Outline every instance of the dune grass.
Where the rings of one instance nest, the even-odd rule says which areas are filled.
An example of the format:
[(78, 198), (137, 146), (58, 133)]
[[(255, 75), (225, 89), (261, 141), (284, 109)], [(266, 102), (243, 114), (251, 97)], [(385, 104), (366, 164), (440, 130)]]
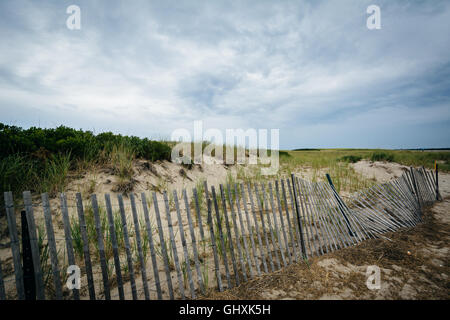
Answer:
[(434, 162), (438, 161), (440, 171), (450, 172), (450, 152), (442, 151), (423, 151), (401, 150), (361, 149), (324, 149), (318, 150), (315, 149), (311, 150), (285, 151), (290, 156), (280, 155), (280, 175), (288, 175), (292, 172), (307, 170), (312, 171), (310, 180), (315, 181), (325, 181), (325, 173), (329, 173), (338, 191), (342, 191), (353, 192), (370, 186), (376, 182), (372, 179), (365, 178), (356, 172), (351, 168), (350, 163), (354, 163), (360, 160), (395, 162), (407, 166), (423, 166), (429, 169), (434, 169)]

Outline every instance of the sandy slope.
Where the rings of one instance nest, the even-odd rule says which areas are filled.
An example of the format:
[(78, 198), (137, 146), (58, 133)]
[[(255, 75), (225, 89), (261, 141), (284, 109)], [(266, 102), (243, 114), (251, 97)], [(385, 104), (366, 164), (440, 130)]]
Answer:
[(369, 179), (373, 179), (380, 183), (388, 182), (390, 179), (400, 177), (403, 173), (405, 171), (409, 169), (409, 167), (397, 163), (389, 162), (384, 162), (376, 161), (374, 162), (366, 160), (362, 160), (358, 162), (350, 165), (354, 170)]

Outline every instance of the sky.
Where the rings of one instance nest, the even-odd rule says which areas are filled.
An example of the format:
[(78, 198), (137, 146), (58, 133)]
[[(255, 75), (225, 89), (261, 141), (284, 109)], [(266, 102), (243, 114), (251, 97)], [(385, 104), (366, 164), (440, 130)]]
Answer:
[[(113, 1), (78, 0), (44, 1), (1, 0), (0, 8), (0, 122), (27, 128), (31, 126), (52, 127), (63, 125), (98, 133), (106, 131), (157, 139), (169, 138), (174, 130), (184, 128), (193, 131), (194, 121), (203, 121), (203, 128), (232, 129), (279, 129), (280, 149), (309, 148), (427, 148), (450, 147), (450, 1), (364, 0), (307, 1), (265, 0)], [(80, 7), (81, 30), (71, 30), (66, 26), (67, 8), (70, 4)], [(370, 15), (366, 11), (371, 4), (380, 7), (381, 28), (369, 30), (366, 23)]]

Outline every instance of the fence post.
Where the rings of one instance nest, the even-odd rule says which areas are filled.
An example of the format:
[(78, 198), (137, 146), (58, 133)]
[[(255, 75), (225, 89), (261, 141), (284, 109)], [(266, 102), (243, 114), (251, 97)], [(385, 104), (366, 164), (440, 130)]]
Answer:
[(355, 235), (350, 226), (350, 223), (345, 213), (343, 206), (342, 201), (338, 195), (331, 178), (329, 174), (327, 172), (326, 177), (333, 191), (333, 193), (338, 203), (339, 209), (345, 219), (349, 234), (352, 237), (356, 236)]
[(31, 243), (29, 235), (27, 219), (26, 218), (26, 212), (21, 210), (22, 239), (22, 243), (23, 265), (23, 277), (25, 293), (25, 300), (36, 300), (36, 289), (34, 269), (31, 250)]
[(419, 210), (421, 214), (422, 211), (422, 204), (421, 197), (420, 197), (418, 188), (415, 177), (414, 172), (412, 167), (410, 167), (410, 173), (413, 186), (415, 194), (416, 194), (417, 199), (419, 206)]
[(435, 179), (436, 187), (435, 185), (436, 191), (436, 200), (439, 201), (442, 199), (440, 194), (439, 191), (438, 174), (438, 164), (436, 160), (435, 163)]
[(4, 284), (2, 268), (1, 263), (1, 259), (0, 261), (0, 300), (6, 300), (6, 290)]
[(295, 204), (295, 208), (297, 217), (297, 221), (299, 229), (300, 238), (302, 253), (304, 259), (307, 259), (307, 257), (305, 245), (304, 241), (303, 232), (301, 221), (301, 219), (297, 196), (297, 192), (295, 184), (295, 179), (294, 174), (291, 174), (292, 185), (293, 189)]
[(6, 210), (6, 214), (8, 226), (10, 237), (12, 254), (13, 258), (15, 276), (16, 282), (16, 286), (18, 297), (18, 299), (23, 300), (25, 299), (23, 279), (23, 272), (21, 259), (20, 248), (20, 242), (18, 236), (15, 213), (12, 194), (11, 192), (5, 192), (4, 195)]

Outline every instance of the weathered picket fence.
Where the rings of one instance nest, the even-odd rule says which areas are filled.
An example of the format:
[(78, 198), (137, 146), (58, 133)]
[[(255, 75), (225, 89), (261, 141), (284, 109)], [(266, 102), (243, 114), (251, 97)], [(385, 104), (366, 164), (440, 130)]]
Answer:
[[(23, 193), (23, 200), (14, 202), (11, 192), (4, 192), (6, 216), (10, 239), (4, 246), (0, 267), (0, 299), (177, 299), (194, 298), (210, 290), (225, 290), (264, 273), (271, 272), (296, 262), (356, 244), (366, 239), (379, 237), (383, 233), (411, 227), (421, 222), (423, 209), (440, 198), (436, 173), (423, 169), (412, 168), (399, 178), (361, 191), (349, 201), (344, 202), (335, 189), (328, 175), (329, 182), (309, 182), (292, 175), (290, 179), (280, 179), (273, 183), (220, 185), (218, 189), (205, 183), (202, 190), (193, 189), (190, 195), (184, 189), (181, 194), (163, 192), (162, 196), (154, 192), (148, 200), (146, 193), (124, 195), (119, 194), (115, 200), (108, 193), (100, 200), (94, 193), (87, 202), (78, 192), (73, 200), (63, 193), (53, 200), (45, 193), (37, 200), (27, 191)], [(76, 286), (77, 268), (80, 268), (80, 288)]]

